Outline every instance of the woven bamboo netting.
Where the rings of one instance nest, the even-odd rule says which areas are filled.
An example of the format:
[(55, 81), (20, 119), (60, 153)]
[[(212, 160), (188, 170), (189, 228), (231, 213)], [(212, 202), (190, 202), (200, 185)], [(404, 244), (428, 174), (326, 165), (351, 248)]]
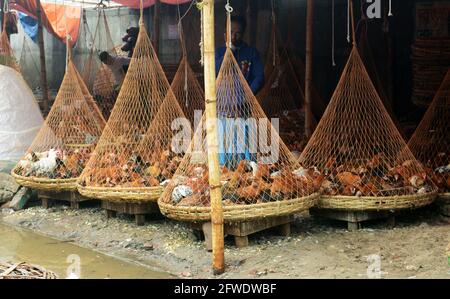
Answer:
[(359, 24), (360, 26), (360, 36), (358, 42), (358, 49), (364, 62), (365, 66), (370, 77), (385, 107), (390, 114), (391, 117), (393, 117), (393, 109), (386, 92), (386, 88), (387, 84), (384, 82), (380, 76), (376, 66), (374, 57), (369, 38), (368, 37), (368, 27), (369, 25), (367, 20), (361, 20)]
[(367, 210), (398, 209), (422, 206), (431, 202), (436, 189), (419, 162), (414, 158), (390, 117), (372, 83), (356, 47), (354, 46), (337, 87), (323, 116), (300, 158), (300, 163), (306, 167), (317, 167), (326, 177), (322, 185), (323, 196), (319, 202), (319, 207), (326, 208), (352, 210)]
[[(293, 39), (292, 31), (289, 31), (285, 49), (287, 57), (290, 61), (295, 73), (296, 77), (295, 77), (301, 89), (303, 94), (305, 94), (306, 79), (305, 78), (306, 67), (304, 62), (298, 53), (300, 51), (295, 47)], [(311, 87), (311, 97), (312, 95), (311, 104), (311, 110), (313, 114), (316, 119), (320, 119), (326, 107), (314, 83)], [(295, 88), (296, 83), (291, 85)]]
[[(140, 31), (127, 74), (113, 110), (98, 144), (78, 183), (78, 188), (81, 194), (91, 197), (113, 201), (127, 201), (134, 202), (153, 201), (157, 200), (163, 189), (163, 182), (170, 178), (181, 160), (171, 144), (172, 137), (175, 132), (171, 129), (172, 121), (178, 118), (184, 119), (184, 115), (168, 83), (144, 25), (141, 11)], [(191, 124), (186, 120), (189, 128)]]
[(19, 72), (20, 72), (20, 69), (18, 65), (12, 49), (10, 43), (7, 33), (7, 32), (3, 27), (3, 29), (0, 35), (0, 64), (11, 67), (12, 68)]
[(105, 10), (100, 8), (98, 14), (98, 19), (93, 39), (93, 44), (88, 57), (84, 64), (83, 73), (83, 78), (92, 94), (102, 111), (106, 119), (108, 119), (118, 94), (118, 90), (120, 86), (116, 86), (113, 74), (109, 67), (102, 63), (99, 58), (99, 53), (105, 51), (111, 55), (118, 56), (112, 39)]
[(287, 47), (279, 47), (282, 43), (281, 39), (276, 28), (276, 24), (273, 24), (272, 35), (265, 68), (266, 74), (266, 82), (263, 88), (257, 95), (258, 100), (267, 116), (270, 118), (278, 118), (280, 123), (280, 135), (283, 140), (291, 151), (301, 152), (306, 144), (307, 140), (304, 136), (305, 128), (305, 113), (304, 108), (305, 96), (288, 53)]
[(21, 54), (19, 62), (22, 74), (25, 80), (33, 91), (40, 87), (40, 69), (37, 62), (34, 58), (26, 36), (24, 36)]
[(97, 143), (105, 124), (104, 118), (89, 93), (73, 63), (69, 60), (64, 78), (54, 103), (42, 127), (25, 155), (13, 169), (12, 174), (20, 184), (31, 188), (57, 191), (76, 189), (76, 179), (81, 173)]
[(450, 195), (450, 69), (446, 75), (435, 97), (415, 132), (407, 144), (417, 159), (423, 163), (427, 171), (438, 188), (440, 193)]
[(195, 119), (195, 111), (199, 111), (200, 119), (205, 107), (204, 96), (204, 92), (189, 63), (186, 55), (183, 55), (179, 66), (172, 83), (171, 87), (176, 97), (188, 120), (193, 124)]
[[(219, 137), (219, 157), (221, 168), (221, 185), (223, 198), (224, 212), (224, 220), (228, 222), (249, 220), (273, 216), (292, 214), (311, 207), (315, 202), (316, 194), (322, 179), (314, 169), (303, 169), (279, 137), (264, 113), (242, 74), (230, 48), (227, 48), (216, 82)], [(170, 218), (186, 221), (207, 221), (210, 217), (210, 191), (207, 161), (205, 130), (205, 117), (197, 129), (193, 140), (176, 173), (158, 202), (161, 212)]]
[(198, 111), (200, 119), (205, 109), (204, 94), (203, 90), (189, 62), (185, 42), (183, 27), (180, 19), (179, 24), (180, 42), (182, 53), (182, 58), (172, 82), (171, 87), (188, 120), (194, 125), (195, 111)]
[(77, 69), (82, 72), (85, 64), (89, 57), (93, 47), (94, 43), (94, 39), (93, 35), (86, 18), (86, 13), (83, 9), (82, 14), (82, 21), (80, 25), (78, 37), (77, 42), (74, 48), (73, 53), (73, 61)]

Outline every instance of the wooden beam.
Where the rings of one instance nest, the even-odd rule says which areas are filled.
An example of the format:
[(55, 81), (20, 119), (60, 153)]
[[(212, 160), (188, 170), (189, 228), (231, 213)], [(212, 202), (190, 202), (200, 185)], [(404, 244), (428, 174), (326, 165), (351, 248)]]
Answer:
[(209, 183), (210, 184), (212, 235), (213, 242), (212, 246), (213, 252), (213, 270), (214, 274), (220, 274), (224, 272), (224, 238), (223, 215), (221, 187), (219, 168), (217, 119), (216, 96), (216, 87), (215, 82), (216, 78), (215, 67), (215, 49), (214, 26), (214, 0), (203, 0), (203, 5), (202, 9), (203, 17), (204, 64), (205, 103), (206, 105), (206, 123), (208, 151)]
[(154, 32), (153, 30), (154, 43), (154, 47), (157, 55), (159, 54), (160, 34), (160, 4), (161, 6), (160, 0), (155, 0), (154, 9), (153, 26)]
[(312, 134), (312, 114), (311, 107), (313, 82), (313, 31), (314, 9), (314, 0), (307, 0), (306, 30), (306, 40), (305, 75), (305, 134), (306, 138), (310, 138)]
[(41, 10), (41, 1), (37, 0), (37, 11), (36, 11), (38, 22), (38, 33), (39, 47), (40, 55), (41, 77), (41, 86), (43, 94), (43, 99), (42, 97), (43, 105), (43, 114), (46, 115), (49, 111), (49, 101), (48, 86), (46, 68), (45, 53), (44, 40), (42, 23)]

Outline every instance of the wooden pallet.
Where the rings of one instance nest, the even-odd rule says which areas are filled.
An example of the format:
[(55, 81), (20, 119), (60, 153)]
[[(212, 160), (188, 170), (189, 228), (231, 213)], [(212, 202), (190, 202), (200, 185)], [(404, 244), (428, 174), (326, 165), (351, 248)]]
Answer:
[(76, 209), (80, 209), (80, 202), (90, 201), (93, 199), (84, 197), (76, 191), (63, 191), (57, 192), (43, 191), (39, 190), (37, 193), (38, 198), (42, 203), (42, 207), (46, 208), (46, 209), (50, 207), (53, 201), (62, 201), (69, 202), (71, 208)]
[(362, 223), (369, 220), (382, 219), (386, 219), (389, 227), (395, 227), (395, 213), (388, 211), (345, 211), (328, 209), (324, 209), (310, 208), (310, 214), (314, 216), (324, 217), (325, 218), (343, 221), (347, 222), (347, 226), (349, 231), (356, 231), (362, 227)]
[(156, 202), (137, 203), (117, 202), (108, 201), (102, 200), (101, 205), (102, 209), (106, 210), (107, 218), (112, 218), (116, 217), (117, 213), (121, 213), (130, 215), (134, 215), (136, 224), (140, 226), (145, 225), (145, 215), (149, 214), (156, 215), (154, 214), (160, 215), (160, 211), (158, 206)]
[(438, 199), (438, 203), (441, 215), (450, 219), (450, 200), (446, 199)]
[[(236, 247), (241, 248), (245, 247), (249, 245), (248, 236), (253, 234), (259, 232), (273, 228), (278, 228), (279, 233), (283, 236), (290, 236), (290, 224), (294, 221), (294, 217), (292, 216), (287, 216), (273, 217), (250, 221), (231, 223), (224, 224), (224, 234), (234, 236), (235, 243)], [(191, 223), (191, 227), (198, 232), (202, 232), (205, 239), (205, 246), (208, 251), (212, 251), (212, 226), (211, 222), (206, 222), (204, 223)]]

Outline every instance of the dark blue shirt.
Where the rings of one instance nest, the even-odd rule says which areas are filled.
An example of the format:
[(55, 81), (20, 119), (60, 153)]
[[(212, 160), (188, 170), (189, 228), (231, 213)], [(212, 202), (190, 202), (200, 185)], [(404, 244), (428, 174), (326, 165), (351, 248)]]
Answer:
[[(258, 52), (256, 48), (248, 46), (246, 43), (242, 43), (242, 45), (238, 48), (233, 51), (234, 56), (242, 70), (243, 74), (251, 89), (255, 96), (264, 85), (264, 68)], [(223, 60), (226, 49), (226, 47), (224, 46), (216, 49), (216, 55), (215, 59), (216, 65), (216, 75), (218, 74)]]

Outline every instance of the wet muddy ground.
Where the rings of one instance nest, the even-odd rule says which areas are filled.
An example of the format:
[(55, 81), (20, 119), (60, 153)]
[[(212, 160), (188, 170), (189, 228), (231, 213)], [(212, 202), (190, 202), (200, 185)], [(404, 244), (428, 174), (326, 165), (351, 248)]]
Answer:
[[(393, 278), (450, 278), (450, 268), (446, 248), (450, 242), (450, 224), (442, 219), (435, 205), (415, 211), (405, 211), (396, 218), (397, 222), (395, 228), (389, 228), (385, 221), (378, 220), (365, 223), (362, 230), (348, 232), (346, 223), (310, 216), (306, 213), (296, 217), (290, 237), (282, 237), (270, 231), (262, 232), (249, 237), (250, 247), (238, 249), (234, 245), (233, 238), (229, 237), (225, 238), (225, 255), (227, 271), (218, 278), (362, 278), (372, 277)], [(178, 277), (197, 278), (207, 278), (214, 277), (211, 271), (211, 253), (205, 250), (203, 242), (196, 237), (189, 225), (165, 219), (147, 219), (146, 226), (136, 226), (132, 218), (126, 215), (121, 215), (117, 218), (107, 219), (106, 212), (97, 207), (86, 207), (79, 210), (73, 210), (63, 205), (57, 205), (47, 210), (37, 206), (16, 212), (3, 210), (0, 215), (0, 221), (17, 227), (21, 227), (65, 241), (121, 258), (128, 259)], [(135, 272), (128, 275), (144, 278), (142, 274)]]

